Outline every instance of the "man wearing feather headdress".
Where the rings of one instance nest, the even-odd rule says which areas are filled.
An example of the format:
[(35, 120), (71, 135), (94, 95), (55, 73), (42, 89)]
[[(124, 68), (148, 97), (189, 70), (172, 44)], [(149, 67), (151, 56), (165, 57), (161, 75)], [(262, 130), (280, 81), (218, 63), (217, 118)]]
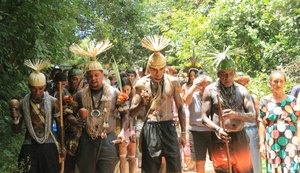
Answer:
[[(79, 126), (84, 127), (79, 141), (76, 165), (79, 173), (110, 173), (114, 172), (114, 168), (118, 160), (118, 156), (116, 148), (112, 141), (116, 139), (115, 133), (116, 121), (117, 116), (119, 116), (117, 109), (117, 103), (122, 95), (117, 89), (104, 82), (104, 75), (102, 65), (96, 60), (96, 56), (112, 47), (112, 44), (107, 40), (103, 41), (96, 42), (91, 41), (88, 46), (87, 51), (77, 45), (72, 45), (70, 49), (73, 53), (82, 55), (86, 57), (90, 58), (90, 62), (86, 65), (88, 87), (84, 88), (78, 92), (75, 97), (75, 100), (78, 106), (74, 110), (74, 114), (84, 108), (89, 112), (85, 122), (75, 117), (70, 123)], [(117, 137), (121, 142), (125, 140), (124, 132), (128, 119), (128, 114), (125, 112), (119, 112), (121, 116), (121, 131)]]
[[(47, 94), (44, 90), (46, 86), (46, 78), (44, 74), (39, 71), (50, 64), (46, 61), (42, 61), (38, 60), (34, 61), (26, 60), (24, 64), (36, 71), (30, 74), (28, 84), (30, 91), (20, 102), (14, 99), (10, 101), (11, 113), (13, 121), (12, 128), (15, 133), (20, 132), (23, 121), (26, 127), (25, 139), (20, 152), (18, 161), (19, 163), (19, 168), (22, 172), (39, 173), (37, 172), (54, 173), (59, 173), (59, 155), (58, 151), (59, 145), (52, 131), (52, 123), (54, 119), (58, 125), (60, 124), (58, 103), (57, 99)], [(64, 149), (64, 146), (60, 147)]]
[(171, 76), (165, 73), (166, 67), (166, 58), (159, 52), (168, 45), (169, 41), (165, 36), (146, 36), (142, 41), (142, 46), (154, 52), (149, 58), (147, 68), (149, 75), (147, 75), (138, 80), (135, 86), (136, 92), (133, 98), (131, 106), (131, 116), (137, 115), (136, 112), (143, 111), (147, 111), (147, 119), (144, 124), (141, 134), (142, 150), (142, 171), (145, 173), (156, 173), (160, 171), (162, 156), (164, 156), (166, 160), (166, 164), (167, 172), (181, 172), (181, 166), (179, 144), (175, 124), (173, 120), (172, 103), (174, 98), (178, 112), (179, 119), (182, 131), (180, 141), (185, 145), (185, 123), (186, 123), (183, 109), (183, 105), (181, 97), (179, 93), (181, 93), (181, 86), (176, 77)]
[(251, 159), (251, 155), (249, 147), (249, 140), (244, 128), (244, 122), (255, 122), (255, 108), (250, 95), (245, 87), (234, 82), (236, 67), (235, 62), (231, 59), (230, 55), (237, 55), (238, 49), (229, 50), (229, 46), (225, 51), (220, 53), (218, 52), (215, 54), (216, 58), (216, 64), (218, 80), (214, 83), (210, 84), (205, 90), (203, 95), (202, 114), (201, 116), (205, 125), (216, 131), (212, 135), (212, 148), (211, 152), (213, 165), (215, 170), (217, 173), (226, 172), (242, 173), (249, 173), (253, 172)]

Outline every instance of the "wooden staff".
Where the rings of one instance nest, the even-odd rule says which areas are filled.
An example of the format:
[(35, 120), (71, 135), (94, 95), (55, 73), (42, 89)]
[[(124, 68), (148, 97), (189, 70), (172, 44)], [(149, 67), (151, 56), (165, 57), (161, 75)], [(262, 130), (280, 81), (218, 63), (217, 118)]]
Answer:
[[(60, 126), (61, 134), (60, 145), (61, 151), (59, 152), (64, 152), (62, 151), (64, 146), (65, 146), (64, 143), (64, 133), (63, 116), (63, 109), (62, 98), (63, 100), (62, 95), (62, 84), (60, 80), (59, 83), (59, 87), (58, 85), (59, 95), (59, 104), (60, 120)], [(61, 158), (60, 167), (60, 173), (64, 173), (64, 158)], [(59, 153), (59, 157), (61, 157), (61, 153)]]
[[(221, 129), (222, 127), (225, 131), (223, 116), (222, 104), (221, 106), (219, 95), (217, 94), (218, 107), (219, 113), (219, 118), (221, 119), (220, 123)], [(229, 141), (226, 140), (225, 142), (227, 155), (227, 162), (229, 170), (229, 173), (232, 173), (231, 161), (230, 154), (229, 145)]]

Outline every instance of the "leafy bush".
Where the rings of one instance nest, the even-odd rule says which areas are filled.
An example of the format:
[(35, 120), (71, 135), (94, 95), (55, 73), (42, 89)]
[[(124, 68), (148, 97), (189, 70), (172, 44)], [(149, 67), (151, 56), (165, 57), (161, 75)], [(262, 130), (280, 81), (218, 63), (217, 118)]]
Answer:
[[(263, 73), (258, 73), (257, 77), (252, 78), (249, 85), (249, 89), (250, 93), (254, 94), (260, 98), (266, 95), (271, 94), (272, 91), (271, 90), (268, 85), (269, 79), (269, 74)], [(289, 94), (293, 86), (294, 86), (297, 84), (293, 81), (295, 80), (290, 79), (288, 75), (287, 82), (285, 88), (285, 93), (288, 94)]]
[(271, 93), (271, 91), (267, 84), (268, 82), (268, 75), (264, 73), (259, 73), (256, 78), (251, 78), (249, 86), (249, 89), (250, 93), (255, 95), (260, 98), (263, 96), (267, 95), (267, 94)]
[(19, 134), (13, 134), (11, 127), (11, 120), (9, 108), (8, 101), (13, 98), (19, 99), (24, 96), (27, 91), (27, 82), (24, 78), (26, 73), (21, 72), (19, 68), (9, 64), (4, 59), (0, 59), (1, 63), (3, 66), (2, 70), (0, 70), (1, 74), (5, 74), (1, 76), (1, 81), (2, 85), (0, 87), (0, 135), (2, 140), (0, 142), (0, 173), (9, 173), (17, 171), (17, 159), (19, 151), (23, 141), (24, 135), (24, 130)]

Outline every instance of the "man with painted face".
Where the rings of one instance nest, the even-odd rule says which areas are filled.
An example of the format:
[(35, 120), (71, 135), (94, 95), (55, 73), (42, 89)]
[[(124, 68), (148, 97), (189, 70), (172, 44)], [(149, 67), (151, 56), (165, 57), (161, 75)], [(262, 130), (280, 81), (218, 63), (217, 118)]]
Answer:
[[(117, 110), (116, 103), (120, 95), (117, 89), (104, 82), (104, 75), (102, 65), (96, 59), (97, 55), (112, 47), (112, 44), (107, 40), (103, 41), (100, 41), (96, 43), (92, 41), (89, 43), (88, 52), (77, 45), (71, 46), (70, 50), (74, 53), (86, 56), (90, 58), (90, 62), (86, 66), (88, 86), (77, 93), (75, 97), (75, 100), (78, 106), (74, 106), (74, 113), (80, 112), (83, 108), (89, 112), (86, 121), (82, 121), (78, 118), (69, 119), (70, 124), (83, 127), (81, 136), (79, 141), (76, 164), (79, 173), (112, 173), (118, 160), (118, 154), (115, 146), (113, 142), (116, 138), (115, 132), (117, 116), (119, 112)], [(121, 142), (125, 140), (124, 134), (127, 123), (127, 118), (128, 114), (121, 112), (121, 131), (117, 137)]]
[(59, 99), (59, 83), (61, 83), (62, 91), (62, 97), (70, 95), (69, 91), (66, 89), (67, 83), (67, 78), (66, 74), (62, 73), (64, 72), (59, 72), (59, 74), (58, 72), (54, 78), (54, 80), (53, 87), (48, 91), (50, 95), (58, 99)]
[[(44, 67), (48, 66), (49, 62), (40, 60), (34, 61), (26, 60), (24, 64), (36, 71), (30, 74), (28, 83), (30, 91), (21, 101), (13, 100), (10, 103), (12, 119), (13, 119), (12, 129), (16, 133), (20, 132), (23, 122), (25, 123), (26, 129), (25, 137), (19, 156), (18, 162), (20, 171), (32, 173), (42, 172), (49, 173), (55, 173), (59, 172), (59, 155), (58, 151), (59, 145), (52, 131), (52, 122), (55, 120), (57, 124), (60, 124), (58, 103), (57, 99), (44, 92), (46, 85), (46, 78), (44, 74), (40, 72)], [(60, 128), (58, 132), (61, 132)]]
[(82, 89), (84, 85), (83, 80), (83, 71), (79, 68), (74, 66), (74, 67), (71, 68), (68, 73), (68, 90), (71, 95), (75, 95), (76, 92)]
[(83, 85), (83, 71), (79, 68), (75, 66), (73, 66), (68, 72), (68, 84), (67, 89), (70, 94), (70, 95), (62, 98), (64, 98), (65, 108), (64, 113), (67, 114), (63, 117), (65, 117), (64, 125), (65, 129), (65, 140), (67, 151), (67, 153), (65, 163), (65, 172), (68, 173), (73, 173), (75, 172), (76, 154), (77, 153), (72, 153), (72, 144), (72, 139), (76, 138), (76, 134), (78, 130), (78, 128), (71, 126), (69, 121), (73, 121), (71, 120), (75, 117), (73, 116), (69, 116), (71, 117), (66, 116), (69, 114), (72, 114), (73, 107), (75, 102), (73, 101), (73, 97), (77, 92), (78, 91), (82, 89)]
[[(220, 53), (217, 57), (217, 72), (218, 80), (207, 87), (204, 92), (203, 96), (202, 109), (203, 111), (201, 115), (204, 124), (211, 128), (216, 132), (212, 134), (212, 147), (211, 152), (213, 165), (216, 173), (229, 172), (229, 164), (233, 173), (248, 173), (253, 172), (251, 158), (251, 153), (249, 147), (249, 139), (244, 129), (244, 122), (255, 122), (255, 108), (251, 97), (246, 88), (241, 85), (234, 82), (236, 67), (234, 61), (225, 53), (229, 53), (228, 48), (224, 53)], [(219, 105), (221, 105), (221, 113), (219, 110)], [(226, 142), (228, 142), (228, 149), (226, 146)], [(230, 164), (227, 162), (230, 157)], [(219, 114), (224, 114), (221, 118)], [(229, 158), (227, 154), (229, 151)], [(223, 123), (223, 126), (220, 124)]]
[(185, 144), (185, 122), (186, 124), (183, 108), (183, 103), (180, 95), (181, 91), (181, 86), (176, 77), (171, 76), (165, 73), (166, 67), (166, 58), (159, 52), (168, 45), (169, 41), (165, 36), (151, 36), (145, 37), (142, 41), (142, 46), (154, 52), (149, 58), (147, 68), (149, 75), (147, 75), (138, 80), (135, 86), (136, 93), (133, 97), (131, 108), (131, 116), (138, 115), (133, 112), (139, 112), (138, 109), (146, 112), (147, 118), (145, 122), (141, 133), (142, 151), (142, 173), (156, 173), (160, 171), (162, 156), (164, 156), (166, 160), (166, 164), (167, 172), (181, 172), (181, 166), (179, 144), (175, 124), (173, 120), (172, 107), (172, 99), (174, 99), (178, 112), (179, 119), (181, 127), (181, 137), (180, 139), (181, 143)]

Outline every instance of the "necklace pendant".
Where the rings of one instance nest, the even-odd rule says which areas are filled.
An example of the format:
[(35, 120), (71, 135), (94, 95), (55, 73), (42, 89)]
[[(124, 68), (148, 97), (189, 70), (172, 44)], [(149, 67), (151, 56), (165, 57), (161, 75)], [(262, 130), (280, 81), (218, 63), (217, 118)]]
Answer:
[(95, 109), (91, 111), (90, 115), (95, 117), (99, 117), (101, 114), (101, 112), (97, 109)]

